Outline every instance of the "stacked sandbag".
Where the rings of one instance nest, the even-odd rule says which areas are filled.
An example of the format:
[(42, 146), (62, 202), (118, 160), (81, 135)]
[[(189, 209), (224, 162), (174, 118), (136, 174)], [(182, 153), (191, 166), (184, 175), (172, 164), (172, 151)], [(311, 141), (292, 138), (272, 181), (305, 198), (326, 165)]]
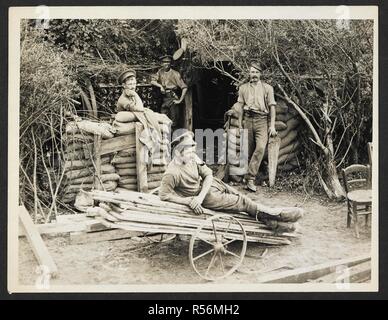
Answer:
[(231, 115), (230, 126), (227, 132), (227, 137), (228, 151), (227, 149), (229, 168), (230, 178), (236, 181), (240, 180), (235, 176), (241, 176), (247, 173), (247, 166), (248, 162), (247, 159), (247, 155), (241, 155), (241, 146), (243, 129), (239, 129), (238, 120), (235, 115)]
[(281, 140), (278, 158), (278, 171), (288, 171), (292, 170), (299, 165), (297, 158), (300, 151), (301, 144), (298, 135), (298, 130), (300, 125), (302, 121), (297, 113), (293, 108), (291, 111), (283, 100), (279, 100), (276, 109), (276, 118), (275, 127)]
[[(86, 120), (69, 122), (66, 126), (65, 143), (64, 169), (65, 171), (64, 186), (64, 194), (62, 198), (63, 203), (73, 204), (77, 194), (81, 189), (87, 191), (92, 189), (95, 185), (95, 176), (96, 172), (94, 160), (94, 155), (92, 154), (94, 138), (94, 134), (100, 134), (103, 139), (108, 139), (113, 137), (112, 129), (110, 125), (106, 123), (99, 123)], [(110, 164), (110, 156), (106, 155), (101, 158), (101, 173), (98, 178), (101, 183), (101, 187), (107, 191), (112, 191), (116, 188), (119, 177), (115, 172), (114, 166)]]
[[(152, 154), (147, 167), (147, 180), (149, 189), (153, 189), (159, 186), (162, 175), (166, 169), (170, 157), (168, 145), (168, 139), (170, 124), (170, 120), (166, 116), (153, 112), (149, 110), (148, 112), (157, 119), (162, 135), (162, 139), (159, 150), (157, 150)], [(113, 157), (111, 162), (115, 169), (119, 177), (118, 186), (116, 191), (125, 190), (138, 191), (138, 184), (136, 162), (136, 149), (134, 148), (118, 151)], [(115, 136), (122, 136), (126, 135), (135, 137), (137, 117), (133, 112), (127, 111), (123, 111), (116, 114), (112, 126), (115, 132)]]

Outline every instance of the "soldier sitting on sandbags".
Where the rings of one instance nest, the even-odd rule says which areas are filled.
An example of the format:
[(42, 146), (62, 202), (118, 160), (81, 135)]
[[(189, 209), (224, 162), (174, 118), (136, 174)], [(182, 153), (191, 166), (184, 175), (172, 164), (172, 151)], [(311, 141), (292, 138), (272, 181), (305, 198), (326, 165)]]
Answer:
[(158, 148), (162, 141), (162, 133), (157, 119), (152, 111), (148, 108), (144, 108), (142, 100), (136, 92), (136, 87), (137, 83), (136, 78), (136, 71), (132, 69), (127, 69), (118, 76), (118, 83), (122, 85), (123, 91), (117, 103), (116, 109), (118, 112), (115, 117), (115, 120), (112, 127), (114, 127), (120, 123), (119, 119), (132, 115), (142, 124), (144, 129), (139, 139), (148, 149), (150, 154), (154, 153)]
[(242, 194), (213, 176), (212, 171), (196, 154), (196, 144), (193, 139), (194, 135), (192, 132), (188, 131), (174, 139), (171, 143), (173, 158), (163, 176), (159, 192), (159, 196), (161, 200), (187, 205), (198, 215), (203, 213), (203, 208), (205, 208), (227, 212), (238, 213), (244, 212), (257, 219), (265, 223), (268, 227), (277, 232), (291, 232), (296, 230), (296, 222), (303, 216), (303, 209), (295, 207), (283, 207), (274, 208), (255, 202), (245, 195)]
[(136, 111), (143, 112), (144, 108), (142, 100), (136, 92), (136, 87), (137, 83), (136, 78), (136, 71), (132, 69), (127, 69), (119, 75), (118, 79), (118, 83), (123, 86), (123, 91), (121, 95), (118, 100), (116, 108), (118, 112), (123, 111)]

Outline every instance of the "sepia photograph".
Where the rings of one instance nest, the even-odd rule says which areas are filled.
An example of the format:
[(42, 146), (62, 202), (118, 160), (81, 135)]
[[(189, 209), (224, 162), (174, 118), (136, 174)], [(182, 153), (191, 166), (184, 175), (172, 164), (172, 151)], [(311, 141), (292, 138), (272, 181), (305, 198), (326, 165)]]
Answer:
[(15, 292), (318, 292), (378, 291), (378, 85), (377, 6), (271, 7), (58, 7), (11, 7), (9, 11), (8, 250), (8, 292)]

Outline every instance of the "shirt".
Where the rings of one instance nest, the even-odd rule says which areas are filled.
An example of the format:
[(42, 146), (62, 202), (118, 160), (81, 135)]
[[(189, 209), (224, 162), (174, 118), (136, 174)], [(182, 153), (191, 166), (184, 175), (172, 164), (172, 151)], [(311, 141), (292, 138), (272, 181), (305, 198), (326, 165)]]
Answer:
[(193, 159), (193, 160), (189, 162), (184, 164), (178, 163), (175, 161), (171, 161), (166, 170), (162, 178), (161, 182), (161, 186), (159, 192), (160, 198), (163, 199), (166, 195), (171, 194), (175, 194), (182, 197), (190, 197), (197, 196), (200, 192), (202, 188), (202, 180), (207, 176), (212, 174), (212, 170), (208, 167), (201, 161), (197, 161)]
[(144, 111), (143, 103), (141, 99), (137, 93), (132, 91), (129, 95), (127, 93), (126, 95), (126, 90), (123, 90), (123, 91), (117, 102), (116, 107), (117, 112), (124, 111)]
[(256, 84), (250, 83), (246, 83), (240, 86), (239, 90), (239, 94), (237, 102), (243, 104), (244, 109), (252, 110), (262, 114), (269, 114), (269, 106), (277, 104), (274, 97), (274, 91), (272, 86), (266, 83), (260, 81)]
[(152, 76), (152, 80), (156, 81), (162, 85), (164, 89), (174, 89), (179, 87), (181, 89), (187, 88), (187, 86), (184, 81), (183, 81), (179, 72), (170, 68), (170, 70), (169, 71), (165, 71), (161, 68), (156, 74)]

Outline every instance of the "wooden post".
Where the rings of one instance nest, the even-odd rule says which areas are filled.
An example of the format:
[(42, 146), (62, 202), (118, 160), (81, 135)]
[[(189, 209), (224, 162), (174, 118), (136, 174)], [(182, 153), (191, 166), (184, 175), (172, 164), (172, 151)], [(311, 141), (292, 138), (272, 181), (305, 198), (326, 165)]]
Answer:
[[(25, 234), (28, 240), (36, 258), (40, 266), (47, 268), (47, 272), (52, 276), (50, 277), (56, 277), (58, 271), (57, 267), (39, 233), (30, 216), (30, 215), (24, 206), (19, 206), (19, 218), (23, 227), (24, 227)], [(42, 271), (45, 272), (45, 270)]]
[(185, 96), (185, 104), (184, 123), (184, 128), (190, 131), (193, 131), (193, 113), (192, 92), (192, 88), (189, 88)]
[(136, 125), (135, 137), (136, 143), (136, 164), (137, 184), (137, 188), (139, 192), (143, 192), (144, 193), (148, 191), (147, 172), (147, 166), (145, 156), (145, 146), (141, 143), (139, 139), (143, 130), (143, 125), (139, 122), (137, 122)]
[(268, 148), (268, 163), (269, 183), (269, 187), (273, 187), (275, 183), (276, 174), (278, 161), (279, 150), (281, 139), (278, 135), (274, 137), (269, 137)]
[(99, 190), (103, 190), (103, 187), (100, 182), (101, 170), (101, 135), (96, 135), (95, 133), (94, 138), (94, 159), (96, 167), (95, 180), (94, 184), (96, 189)]

